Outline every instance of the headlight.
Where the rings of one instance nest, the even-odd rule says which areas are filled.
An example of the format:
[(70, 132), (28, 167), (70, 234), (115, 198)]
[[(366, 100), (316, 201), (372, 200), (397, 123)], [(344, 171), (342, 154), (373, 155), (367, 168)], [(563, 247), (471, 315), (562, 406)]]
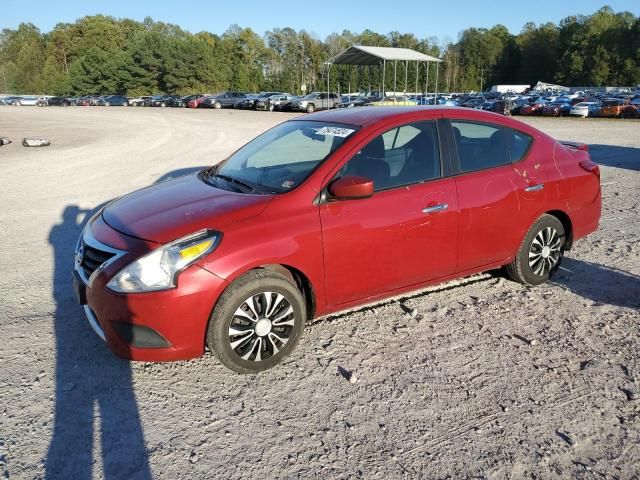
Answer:
[(219, 243), (221, 237), (220, 233), (208, 230), (204, 230), (194, 234), (178, 239), (155, 250), (133, 262), (121, 270), (108, 282), (107, 286), (110, 290), (121, 293), (158, 291), (168, 289), (176, 286), (176, 279), (179, 273), (200, 258), (206, 255), (215, 249)]
[(306, 101), (301, 101), (303, 102), (299, 102), (299, 105), (304, 108), (304, 106), (305, 108), (308, 102)]

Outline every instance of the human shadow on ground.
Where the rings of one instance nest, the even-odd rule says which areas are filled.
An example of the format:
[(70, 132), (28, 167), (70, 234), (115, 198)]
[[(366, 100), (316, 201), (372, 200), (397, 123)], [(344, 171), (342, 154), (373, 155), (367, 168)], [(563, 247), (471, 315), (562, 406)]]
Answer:
[(627, 308), (640, 309), (640, 276), (616, 268), (572, 258), (566, 257), (562, 261), (560, 268), (551, 279), (551, 283), (571, 291), (576, 294), (599, 304), (609, 304)]
[(592, 160), (598, 164), (613, 167), (621, 168), (636, 171), (640, 171), (640, 148), (626, 147), (609, 145), (591, 144), (589, 147), (589, 152)]
[(84, 316), (82, 309), (72, 297), (72, 274), (75, 245), (85, 223), (99, 208), (90, 211), (81, 209), (74, 205), (64, 207), (61, 221), (51, 228), (49, 238), (54, 257), (53, 296), (56, 306), (54, 317), (54, 327), (56, 350), (54, 428), (45, 463), (47, 479), (81, 480), (94, 478), (97, 473), (92, 471), (96, 462), (93, 454), (102, 456), (103, 472), (97, 475), (108, 479), (151, 479), (142, 426), (132, 383), (130, 363), (114, 356), (92, 330)]

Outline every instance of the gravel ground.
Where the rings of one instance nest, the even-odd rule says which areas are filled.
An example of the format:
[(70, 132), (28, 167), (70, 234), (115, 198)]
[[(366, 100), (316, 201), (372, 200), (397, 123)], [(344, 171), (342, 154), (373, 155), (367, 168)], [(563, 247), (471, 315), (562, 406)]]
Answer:
[[(574, 245), (553, 282), (531, 289), (486, 273), (346, 313), (313, 320), (297, 350), (281, 367), (257, 376), (239, 376), (225, 369), (210, 354), (196, 360), (167, 364), (130, 363), (115, 358), (92, 332), (70, 294), (70, 276), (74, 246), (83, 217), (105, 201), (142, 186), (219, 161), (249, 138), (292, 115), (235, 111), (190, 111), (179, 109), (0, 107), (0, 136), (9, 136), (15, 143), (0, 148), (0, 228), (2, 232), (0, 262), (0, 479), (58, 478), (62, 479), (333, 478), (640, 478), (640, 205), (640, 121), (536, 119), (525, 120), (560, 139), (588, 142), (602, 170), (603, 216), (599, 231)], [(23, 136), (48, 137), (53, 146), (34, 150), (19, 145)]]

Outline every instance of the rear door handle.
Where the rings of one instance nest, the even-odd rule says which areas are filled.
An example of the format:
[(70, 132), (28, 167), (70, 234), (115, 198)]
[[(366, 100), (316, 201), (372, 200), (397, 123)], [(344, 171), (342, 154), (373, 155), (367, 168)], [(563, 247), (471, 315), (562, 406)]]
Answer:
[(439, 204), (424, 208), (422, 212), (425, 214), (427, 214), (445, 210), (448, 208), (448, 204), (444, 203), (440, 204)]
[(525, 192), (530, 192), (539, 191), (543, 189), (544, 188), (544, 184), (537, 184), (524, 188)]

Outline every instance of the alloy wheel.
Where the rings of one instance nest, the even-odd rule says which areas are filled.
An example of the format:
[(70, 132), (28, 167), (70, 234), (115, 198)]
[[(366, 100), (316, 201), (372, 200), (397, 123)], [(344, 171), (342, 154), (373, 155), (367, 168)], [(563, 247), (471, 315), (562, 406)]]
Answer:
[(293, 308), (287, 298), (280, 294), (275, 292), (266, 291), (255, 294), (244, 300), (235, 311), (229, 325), (229, 344), (232, 350), (241, 358), (246, 361), (259, 362), (275, 356), (288, 342), (293, 330), (296, 320)]
[(534, 237), (529, 250), (529, 266), (534, 274), (538, 276), (543, 276), (547, 274), (558, 264), (562, 254), (562, 244), (559, 232), (554, 227), (545, 227)]

